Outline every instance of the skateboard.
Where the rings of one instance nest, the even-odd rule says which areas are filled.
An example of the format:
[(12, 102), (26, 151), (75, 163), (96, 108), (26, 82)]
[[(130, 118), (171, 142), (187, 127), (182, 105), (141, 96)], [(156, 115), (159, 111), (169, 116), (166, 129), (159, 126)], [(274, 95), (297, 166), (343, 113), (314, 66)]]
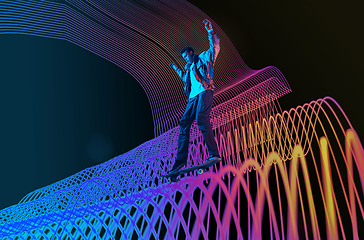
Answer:
[(214, 158), (208, 161), (203, 164), (197, 165), (187, 168), (182, 169), (176, 172), (164, 175), (161, 175), (161, 177), (168, 178), (167, 182), (170, 183), (179, 181), (177, 178), (178, 176), (191, 172), (197, 169), (199, 174), (203, 174), (206, 171), (208, 171), (208, 168), (214, 165), (219, 162), (221, 162), (221, 159), (218, 159)]

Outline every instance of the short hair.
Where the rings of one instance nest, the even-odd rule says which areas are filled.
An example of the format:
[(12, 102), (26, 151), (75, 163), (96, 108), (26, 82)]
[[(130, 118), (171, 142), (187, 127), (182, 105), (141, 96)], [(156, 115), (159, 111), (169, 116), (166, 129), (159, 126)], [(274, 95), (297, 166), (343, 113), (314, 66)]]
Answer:
[(193, 55), (194, 53), (194, 52), (193, 48), (189, 47), (184, 47), (181, 51), (181, 56), (184, 52), (188, 51), (192, 51)]

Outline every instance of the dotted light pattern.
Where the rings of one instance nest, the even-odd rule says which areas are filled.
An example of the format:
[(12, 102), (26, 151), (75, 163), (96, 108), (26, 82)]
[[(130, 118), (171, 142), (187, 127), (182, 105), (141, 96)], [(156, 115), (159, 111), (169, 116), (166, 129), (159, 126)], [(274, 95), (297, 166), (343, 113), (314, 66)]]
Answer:
[[(23, 203), (4, 210), (0, 212), (1, 220), (0, 236), (6, 239), (55, 239), (188, 239), (268, 239), (296, 239), (300, 238), (313, 239), (360, 239), (360, 229), (363, 225), (364, 213), (362, 204), (364, 195), (364, 151), (359, 139), (342, 109), (333, 99), (327, 97), (284, 112), (272, 114), (275, 110), (272, 103), (261, 107), (215, 129), (220, 152), (224, 160), (221, 164), (210, 167), (211, 171), (199, 176), (196, 172), (189, 173), (177, 183), (167, 185), (165, 180), (155, 176), (153, 184), (135, 182), (134, 176), (152, 180), (158, 164), (169, 157), (169, 152), (164, 156), (149, 162), (141, 162), (128, 168), (123, 168), (47, 195), (36, 200)], [(200, 160), (207, 150), (197, 137), (191, 146), (189, 158), (190, 163)]]
[[(185, 63), (180, 54), (182, 48), (188, 46), (193, 47), (198, 55), (209, 48), (207, 33), (202, 22), (208, 16), (187, 1), (124, 1), (78, 0), (51, 1), (25, 0), (14, 1), (10, 0), (1, 0), (0, 5), (0, 34), (24, 34), (64, 40), (77, 45), (117, 65), (126, 71), (137, 80), (144, 90), (147, 96), (151, 107), (156, 137), (177, 126), (184, 110), (186, 99), (183, 89), (183, 83), (173, 69), (169, 67), (169, 63), (174, 62), (183, 69)], [(243, 61), (229, 39), (217, 24), (211, 20), (215, 31), (221, 39), (221, 50), (216, 61), (214, 74), (215, 90), (214, 106), (221, 104), (247, 90), (273, 77), (278, 79), (288, 90), (289, 87), (283, 75), (277, 68), (270, 66), (260, 70), (251, 70)], [(273, 90), (277, 97), (287, 93)]]

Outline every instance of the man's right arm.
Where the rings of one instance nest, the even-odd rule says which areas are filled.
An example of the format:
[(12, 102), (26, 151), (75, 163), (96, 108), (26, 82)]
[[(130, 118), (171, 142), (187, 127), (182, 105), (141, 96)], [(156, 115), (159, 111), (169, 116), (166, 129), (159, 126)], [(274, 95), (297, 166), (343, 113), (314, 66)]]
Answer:
[(173, 68), (179, 76), (180, 77), (182, 81), (184, 81), (184, 77), (185, 73), (184, 71), (176, 66), (176, 64), (172, 63), (170, 63), (169, 66)]

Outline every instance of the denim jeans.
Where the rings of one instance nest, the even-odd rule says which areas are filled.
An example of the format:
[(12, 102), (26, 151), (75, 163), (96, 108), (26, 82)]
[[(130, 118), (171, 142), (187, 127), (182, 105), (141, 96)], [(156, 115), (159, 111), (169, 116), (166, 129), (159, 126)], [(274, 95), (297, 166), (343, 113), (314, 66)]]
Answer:
[(202, 133), (206, 143), (210, 157), (219, 157), (219, 153), (210, 122), (210, 113), (212, 108), (213, 102), (213, 90), (207, 90), (202, 92), (193, 98), (188, 99), (187, 105), (184, 113), (180, 120), (180, 132), (178, 140), (178, 148), (176, 160), (174, 166), (176, 166), (187, 162), (189, 145), (190, 133), (190, 129), (192, 124), (195, 119), (199, 128)]

